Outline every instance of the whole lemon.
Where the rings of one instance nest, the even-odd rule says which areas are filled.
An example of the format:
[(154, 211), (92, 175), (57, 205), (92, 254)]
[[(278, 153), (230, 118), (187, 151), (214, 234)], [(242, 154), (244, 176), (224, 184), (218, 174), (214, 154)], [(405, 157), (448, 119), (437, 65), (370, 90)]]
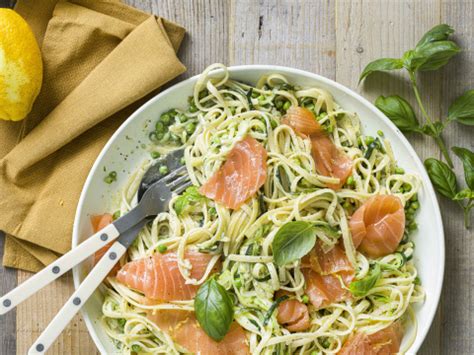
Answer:
[(31, 110), (33, 103), (40, 91), (42, 80), (42, 66), (41, 53), (35, 38), (30, 28), (23, 18), (14, 11), (9, 9), (0, 9), (0, 119), (17, 121), (23, 119)]

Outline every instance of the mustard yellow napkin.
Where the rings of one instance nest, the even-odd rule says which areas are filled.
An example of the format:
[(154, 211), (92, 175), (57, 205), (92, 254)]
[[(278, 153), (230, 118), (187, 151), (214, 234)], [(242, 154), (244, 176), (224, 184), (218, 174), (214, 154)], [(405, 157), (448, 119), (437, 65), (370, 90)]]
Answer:
[(7, 233), (3, 265), (36, 271), (70, 249), (73, 219), (82, 186), (93, 163), (104, 144), (123, 121), (156, 89), (186, 70), (175, 54), (184, 36), (184, 29), (166, 20), (149, 15), (115, 1), (88, 1), (80, 0), (68, 2), (25, 0), (19, 2), (16, 9), (30, 24), (41, 46), (44, 65), (44, 80), (42, 89), (30, 115), (22, 122), (1, 122), (0, 130), (0, 229)]

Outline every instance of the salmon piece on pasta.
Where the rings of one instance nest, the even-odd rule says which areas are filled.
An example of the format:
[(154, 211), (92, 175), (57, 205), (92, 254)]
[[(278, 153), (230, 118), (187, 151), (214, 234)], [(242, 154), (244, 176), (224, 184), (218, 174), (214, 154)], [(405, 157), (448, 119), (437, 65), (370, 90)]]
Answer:
[(327, 186), (335, 190), (340, 189), (345, 183), (352, 172), (352, 160), (345, 154), (343, 150), (334, 144), (324, 131), (312, 112), (305, 108), (299, 107), (291, 107), (282, 120), (282, 123), (289, 125), (296, 133), (311, 140), (312, 154), (318, 173), (324, 176), (339, 178), (339, 182), (334, 184), (328, 184)]
[(237, 142), (229, 153), (225, 162), (203, 186), (199, 190), (201, 194), (222, 204), (228, 208), (233, 209), (237, 209), (245, 203), (245, 201), (255, 194), (265, 182), (267, 174), (267, 153), (263, 145), (253, 138), (248, 136), (241, 141)]
[(236, 322), (232, 323), (229, 331), (222, 340), (218, 342), (209, 337), (200, 326), (192, 312), (177, 310), (161, 310), (153, 312), (148, 311), (148, 318), (154, 322), (158, 327), (172, 337), (173, 341), (191, 353), (206, 355), (245, 355), (250, 354), (248, 343), (244, 329)]
[(360, 355), (390, 355), (399, 353), (401, 341), (403, 337), (403, 328), (400, 322), (397, 321), (386, 328), (370, 335), (360, 332), (354, 334), (348, 338), (339, 352), (338, 355), (351, 355), (355, 354)]
[[(117, 280), (125, 285), (141, 292), (147, 297), (155, 300), (168, 301), (189, 300), (194, 297), (198, 289), (197, 285), (186, 284), (186, 280), (182, 276), (178, 267), (178, 258), (176, 252), (169, 252), (164, 254), (156, 253), (152, 256), (128, 262), (119, 271), (117, 275)], [(214, 256), (194, 251), (186, 251), (185, 258), (191, 263), (192, 267), (190, 274), (191, 278), (197, 279), (201, 279), (204, 275), (209, 263)]]
[(318, 309), (325, 308), (331, 304), (343, 301), (351, 297), (351, 293), (344, 287), (342, 283), (347, 287), (354, 278), (354, 270), (345, 253), (344, 249), (338, 244), (328, 251), (324, 252), (320, 241), (318, 241), (312, 251), (302, 259), (302, 271), (305, 278), (306, 287), (305, 291), (314, 307)]
[(397, 248), (403, 236), (405, 228), (405, 212), (401, 201), (398, 197), (391, 195), (376, 195), (369, 199), (355, 211), (349, 222), (349, 226), (352, 236), (354, 246), (364, 254), (369, 257), (376, 258), (384, 256), (394, 252)]

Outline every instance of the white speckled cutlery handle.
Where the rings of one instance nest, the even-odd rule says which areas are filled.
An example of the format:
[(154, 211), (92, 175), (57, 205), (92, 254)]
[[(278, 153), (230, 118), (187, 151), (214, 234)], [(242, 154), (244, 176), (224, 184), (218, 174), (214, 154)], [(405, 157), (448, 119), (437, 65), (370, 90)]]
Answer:
[(0, 314), (4, 314), (15, 307), (20, 303), (45, 286), (53, 281), (79, 263), (96, 252), (105, 245), (119, 236), (119, 233), (114, 225), (110, 224), (67, 253), (51, 264), (47, 266), (42, 270), (2, 297), (0, 299)]
[(100, 284), (118, 261), (122, 255), (124, 255), (127, 249), (120, 242), (116, 241), (98, 263), (68, 300), (43, 332), (29, 350), (28, 354), (39, 354), (43, 353), (53, 344), (56, 339), (87, 300), (94, 291)]

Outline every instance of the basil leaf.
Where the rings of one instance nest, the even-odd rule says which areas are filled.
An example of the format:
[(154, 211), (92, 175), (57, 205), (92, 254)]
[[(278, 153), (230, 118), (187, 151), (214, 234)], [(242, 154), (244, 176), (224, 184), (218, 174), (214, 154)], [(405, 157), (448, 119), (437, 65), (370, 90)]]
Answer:
[(448, 114), (448, 120), (455, 120), (460, 123), (467, 125), (474, 125), (474, 90), (469, 90), (461, 96), (456, 99), (453, 104), (449, 107)]
[(374, 268), (363, 278), (359, 280), (354, 281), (349, 285), (349, 289), (352, 294), (356, 297), (362, 297), (366, 295), (375, 285), (379, 278), (381, 274), (381, 268), (379, 264), (376, 264)]
[(444, 196), (453, 199), (457, 192), (457, 182), (456, 177), (454, 173), (450, 167), (446, 164), (434, 158), (428, 158), (424, 163), (431, 181), (438, 192)]
[(424, 35), (421, 40), (417, 43), (417, 47), (419, 47), (431, 42), (447, 40), (449, 36), (450, 35), (454, 33), (454, 31), (452, 27), (446, 24), (441, 24), (434, 27), (424, 34)]
[(196, 295), (194, 302), (195, 315), (200, 325), (206, 333), (208, 335), (214, 340), (219, 341), (223, 339), (228, 332), (232, 323), (234, 311), (233, 308), (233, 301), (223, 286), (218, 283), (215, 278), (211, 278), (201, 285)]
[(382, 58), (371, 62), (365, 67), (359, 79), (359, 83), (365, 78), (375, 72), (395, 70), (401, 69), (404, 65), (400, 59), (390, 58)]
[(452, 147), (452, 151), (462, 160), (464, 169), (465, 179), (467, 186), (472, 190), (474, 190), (474, 153), (467, 149), (459, 147)]
[(278, 266), (282, 266), (299, 259), (305, 255), (314, 247), (316, 240), (316, 228), (310, 223), (302, 221), (294, 221), (287, 223), (280, 228), (273, 239), (272, 246), (274, 261)]
[(179, 197), (178, 197), (174, 203), (174, 209), (176, 212), (179, 217), (183, 212), (190, 204), (191, 203), (202, 201), (205, 197), (199, 193), (199, 191), (197, 187), (196, 186), (192, 186), (187, 188), (185, 192)]
[(457, 193), (454, 197), (453, 200), (457, 201), (467, 199), (474, 199), (474, 191), (468, 188), (465, 188)]
[(375, 106), (379, 109), (401, 130), (405, 132), (420, 132), (419, 124), (413, 109), (409, 103), (398, 95), (386, 96), (388, 97), (379, 96), (375, 102)]
[(457, 44), (451, 41), (438, 41), (434, 42), (431, 42), (424, 45), (416, 48), (414, 52), (414, 57), (412, 60), (411, 70), (413, 71), (417, 70), (424, 71), (436, 70), (448, 63), (449, 59), (460, 51), (460, 49)]

